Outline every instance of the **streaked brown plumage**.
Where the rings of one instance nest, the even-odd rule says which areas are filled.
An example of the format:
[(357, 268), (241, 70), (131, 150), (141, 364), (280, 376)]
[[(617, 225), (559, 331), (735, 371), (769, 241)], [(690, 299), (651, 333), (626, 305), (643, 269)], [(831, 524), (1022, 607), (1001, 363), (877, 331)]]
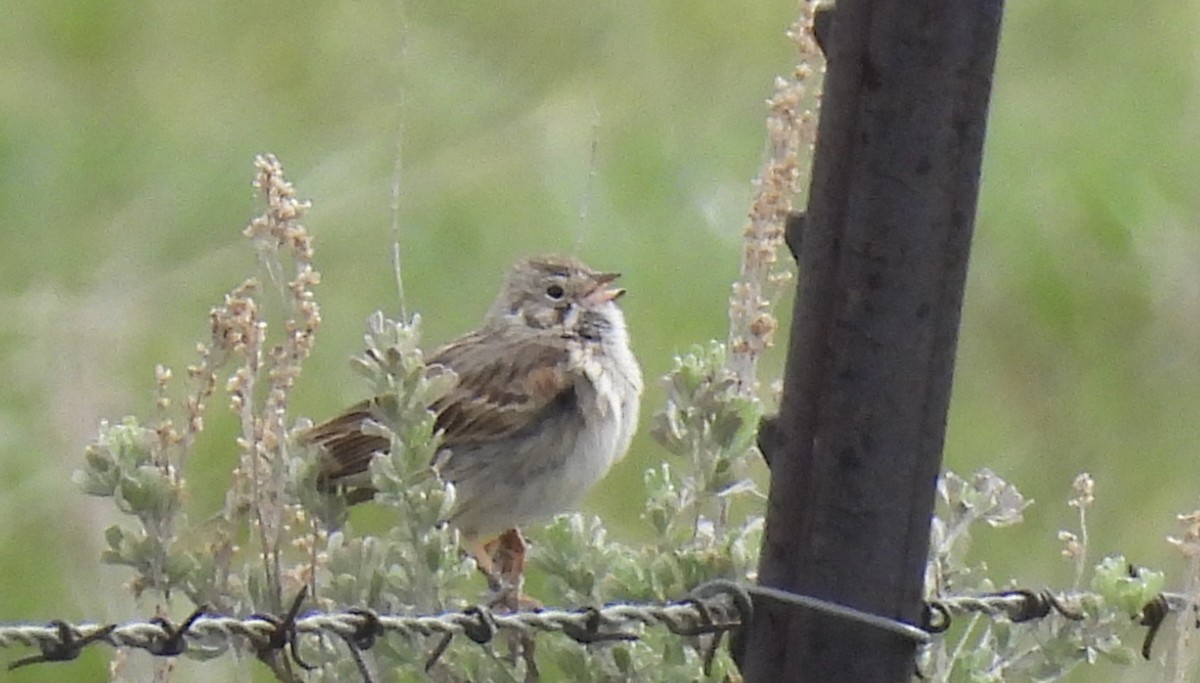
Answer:
[[(537, 256), (517, 262), (480, 327), (434, 352), (426, 362), (451, 368), (459, 378), (454, 388), (433, 405), (442, 439), (437, 460), (441, 476), (455, 484), (459, 495), (449, 521), (457, 526), (482, 568), (490, 572), (490, 555), (483, 547), (502, 532), (572, 507), (627, 449), (636, 425), (642, 383), (640, 369), (629, 350), (623, 317), (615, 301), (625, 290), (606, 288), (618, 275), (594, 271), (571, 257)], [(363, 401), (330, 420), (310, 429), (305, 438), (323, 449), (318, 485), (328, 490), (341, 490), (350, 504), (372, 498), (367, 472), (372, 455), (390, 448), (387, 439), (361, 431), (364, 420), (380, 421), (379, 398)]]

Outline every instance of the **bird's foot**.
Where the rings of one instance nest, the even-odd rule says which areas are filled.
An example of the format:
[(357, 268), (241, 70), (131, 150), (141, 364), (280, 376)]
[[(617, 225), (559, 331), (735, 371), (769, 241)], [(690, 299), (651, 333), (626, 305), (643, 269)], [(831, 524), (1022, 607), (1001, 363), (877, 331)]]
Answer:
[(497, 538), (482, 546), (484, 561), (477, 555), (477, 562), (481, 570), (485, 575), (492, 595), (488, 602), (490, 607), (502, 607), (511, 611), (538, 609), (542, 606), (538, 601), (523, 595), (524, 572), (527, 544), (518, 529), (510, 529)]

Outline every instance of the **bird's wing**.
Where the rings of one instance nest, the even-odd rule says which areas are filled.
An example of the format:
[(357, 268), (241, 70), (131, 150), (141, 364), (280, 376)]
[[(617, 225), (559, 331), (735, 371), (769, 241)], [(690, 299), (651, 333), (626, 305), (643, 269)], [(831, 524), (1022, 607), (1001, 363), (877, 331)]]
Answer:
[(369, 421), (380, 421), (379, 403), (385, 398), (378, 397), (363, 401), (325, 422), (311, 428), (302, 435), (302, 440), (320, 447), (322, 451), (317, 484), (324, 489), (347, 477), (366, 472), (374, 453), (389, 451), (390, 440), (376, 434), (363, 433), (363, 424)]
[(443, 365), (454, 371), (458, 378), (456, 386), (432, 406), (438, 414), (437, 427), (443, 432), (442, 445), (452, 449), (457, 445), (492, 441), (513, 435), (537, 421), (546, 407), (574, 396), (574, 377), (570, 369), (568, 341), (562, 336), (544, 333), (532, 334), (525, 332), (483, 331), (467, 335), (439, 350), (429, 359), (429, 363)]
[[(442, 365), (454, 371), (458, 378), (455, 386), (431, 407), (438, 414), (436, 428), (443, 432), (442, 443), (445, 447), (490, 441), (512, 435), (534, 422), (546, 407), (573, 396), (573, 379), (569, 370), (569, 351), (565, 337), (543, 333), (537, 335), (500, 330), (486, 330), (467, 334), (436, 351), (428, 360), (429, 365)], [(383, 403), (395, 398), (383, 396), (363, 401), (325, 422), (311, 428), (302, 435), (301, 440), (320, 447), (323, 451), (317, 483), (320, 488), (329, 489), (339, 486), (348, 478), (365, 473), (374, 454), (390, 450), (389, 440), (376, 434), (363, 433), (364, 422), (381, 420)]]

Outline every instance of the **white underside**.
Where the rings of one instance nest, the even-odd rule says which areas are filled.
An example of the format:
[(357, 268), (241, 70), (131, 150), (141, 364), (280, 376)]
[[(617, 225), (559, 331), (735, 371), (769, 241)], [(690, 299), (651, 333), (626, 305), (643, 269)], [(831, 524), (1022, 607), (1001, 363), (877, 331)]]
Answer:
[(572, 364), (577, 373), (575, 405), (559, 414), (550, 414), (534, 433), (472, 452), (451, 454), (449, 461), (460, 460), (454, 479), (458, 495), (450, 520), (468, 538), (489, 538), (508, 530), (544, 520), (556, 514), (576, 510), (589, 490), (626, 454), (637, 426), (642, 380), (640, 370), (628, 346), (623, 318), (615, 305), (611, 305), (617, 320), (603, 342), (604, 352), (596, 345), (582, 346), (572, 352)]

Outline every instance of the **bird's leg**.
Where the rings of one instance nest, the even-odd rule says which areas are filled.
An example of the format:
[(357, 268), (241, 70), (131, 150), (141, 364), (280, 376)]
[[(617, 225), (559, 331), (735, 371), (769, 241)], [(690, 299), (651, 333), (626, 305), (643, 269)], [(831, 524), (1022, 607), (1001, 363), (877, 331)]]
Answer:
[(506, 579), (511, 579), (511, 585), (519, 585), (523, 577), (527, 545), (523, 537), (518, 529), (514, 528), (503, 533), (497, 540), (499, 547), (495, 557), (499, 562), (499, 573)]
[(497, 565), (500, 582), (503, 587), (495, 599), (495, 604), (502, 605), (513, 611), (532, 610), (540, 609), (542, 605), (536, 600), (523, 594), (524, 573), (528, 545), (519, 529), (514, 528), (507, 531), (497, 539), (498, 546), (494, 555)]
[(520, 610), (526, 545), (519, 531), (515, 528), (507, 530), (489, 544), (494, 571), (493, 575), (489, 578), (489, 584), (494, 593), (491, 603), (514, 612)]
[[(497, 597), (491, 601), (497, 604), (504, 603), (507, 595), (511, 594), (515, 588), (519, 594), (519, 584), (512, 583), (512, 552), (510, 548), (511, 540), (507, 536), (511, 531), (487, 541), (479, 538), (468, 538), (463, 540), (464, 549), (475, 559), (478, 570), (486, 579), (489, 588)], [(524, 546), (518, 535), (521, 557), (519, 563), (523, 567), (523, 558)], [(521, 578), (519, 570), (516, 576), (518, 583)]]
[[(500, 588), (491, 601), (492, 607), (500, 607), (510, 612), (526, 611), (540, 609), (543, 605), (523, 594), (524, 570), (528, 546), (519, 529), (513, 527), (500, 535), (494, 542), (495, 546), (492, 558), (495, 562)], [(509, 633), (507, 646), (514, 661), (518, 656), (524, 660), (528, 671), (533, 677), (528, 680), (536, 680), (538, 676), (534, 652), (535, 642), (530, 635), (521, 633)]]
[(488, 541), (474, 538), (464, 540), (463, 544), (468, 553), (476, 560), (477, 567), (487, 580), (489, 588), (494, 595), (490, 602), (491, 606), (501, 606), (513, 611), (519, 611), (523, 609), (535, 609), (541, 607), (540, 603), (522, 594), (527, 547), (527, 543), (518, 529), (514, 528), (505, 532), (498, 537)]

